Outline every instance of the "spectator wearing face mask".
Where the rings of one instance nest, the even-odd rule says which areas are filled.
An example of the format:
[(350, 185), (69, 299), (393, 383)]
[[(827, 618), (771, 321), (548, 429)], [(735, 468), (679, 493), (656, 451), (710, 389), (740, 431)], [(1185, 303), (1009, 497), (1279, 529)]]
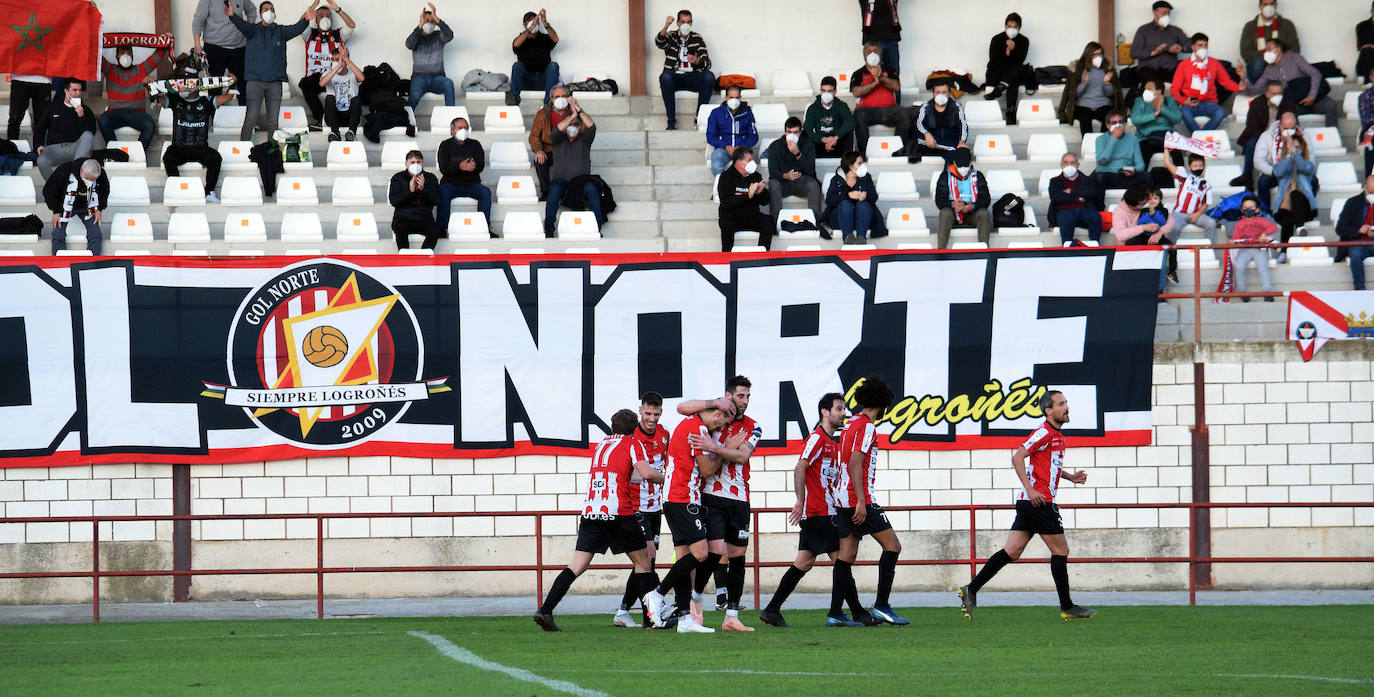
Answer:
[(566, 204), (571, 208), (584, 207), (593, 214), (599, 228), (608, 220), (602, 205), (602, 189), (604, 182), (591, 174), (591, 149), (597, 134), (596, 125), (590, 116), (582, 110), (575, 96), (570, 96), (569, 101), (570, 116), (562, 121), (550, 132), (553, 152), (548, 195), (545, 206), (545, 236), (554, 238), (559, 206)]
[(869, 126), (878, 124), (891, 126), (901, 138), (906, 139), (909, 130), (910, 110), (900, 104), (901, 85), (897, 75), (883, 67), (882, 49), (876, 44), (867, 44), (864, 48), (864, 66), (853, 72), (850, 82), (850, 92), (857, 100), (857, 106), (854, 111), (856, 144), (856, 150), (866, 153)]
[(435, 175), (424, 170), (423, 154), (418, 149), (407, 152), (404, 170), (392, 175), (389, 186), (388, 200), (394, 209), (391, 226), (398, 249), (407, 249), (409, 234), (419, 234), (425, 237), (421, 248), (434, 250), (440, 237), (447, 237), (446, 228), (436, 222), (434, 211), (440, 202), (441, 187)]
[(1095, 243), (1100, 240), (1102, 229), (1101, 207), (1099, 203), (1101, 195), (1096, 182), (1090, 177), (1079, 170), (1079, 159), (1075, 153), (1066, 153), (1061, 159), (1061, 173), (1050, 180), (1048, 186), (1050, 203), (1049, 220), (1058, 228), (1063, 246), (1069, 246), (1075, 237), (1075, 229), (1081, 227), (1087, 232), (1090, 240)]
[[(1324, 117), (1326, 126), (1333, 127), (1338, 123), (1338, 105), (1329, 97), (1330, 87), (1320, 72), (1298, 53), (1289, 51), (1289, 46), (1281, 40), (1270, 39), (1262, 59), (1268, 64), (1261, 76), (1259, 83), (1275, 80), (1284, 83), (1284, 95), (1297, 102), (1299, 114), (1321, 113)], [(1248, 92), (1253, 95), (1260, 89), (1253, 84)]]
[(707, 143), (713, 147), (710, 164), (713, 174), (719, 174), (727, 168), (735, 147), (757, 147), (758, 139), (754, 115), (749, 105), (741, 100), (741, 89), (733, 86), (727, 88), (725, 101), (709, 113), (706, 135)]
[(1106, 132), (1096, 136), (1096, 150), (1097, 166), (1093, 175), (1104, 194), (1107, 189), (1122, 189), (1146, 185), (1149, 181), (1144, 172), (1145, 165), (1141, 153), (1138, 140), (1135, 134), (1127, 133), (1124, 127), (1125, 117), (1120, 111), (1110, 111), (1106, 118), (1107, 127)]
[[(826, 207), (821, 220), (838, 233), (845, 244), (863, 244), (871, 237), (881, 237), (887, 234), (881, 212), (877, 206), (879, 195), (863, 154), (856, 151), (850, 151), (841, 158), (841, 163), (833, 175), (826, 193)], [(832, 236), (823, 228), (821, 234), (827, 240)]]
[(944, 169), (936, 181), (935, 195), (936, 205), (939, 210), (937, 222), (937, 247), (941, 249), (948, 248), (951, 230), (956, 227), (976, 227), (978, 240), (985, 243), (989, 242), (992, 229), (992, 220), (989, 208), (991, 204), (990, 192), (983, 174), (972, 167), (971, 152), (966, 148), (960, 148), (954, 152), (952, 160)]
[[(664, 68), (659, 77), (659, 84), (667, 118), (667, 130), (676, 130), (676, 107), (675, 92), (680, 89), (698, 92), (698, 106), (709, 103), (715, 87), (715, 77), (711, 70), (711, 61), (704, 38), (693, 30), (692, 13), (684, 8), (675, 17), (668, 17), (655, 38), (655, 46), (664, 52)], [(669, 31), (675, 20), (678, 24), (675, 30)]]
[(405, 47), (412, 52), (413, 67), (408, 104), (413, 109), (425, 93), (443, 94), (445, 106), (455, 106), (455, 94), (453, 81), (446, 76), (444, 64), (444, 46), (455, 38), (452, 29), (439, 17), (433, 3), (429, 3), (428, 8), (421, 13), (419, 23), (405, 39)]
[(1245, 127), (1235, 142), (1243, 147), (1243, 170), (1242, 175), (1231, 181), (1229, 185), (1253, 188), (1254, 154), (1261, 135), (1278, 119), (1279, 114), (1285, 111), (1297, 111), (1297, 105), (1283, 95), (1283, 83), (1272, 79), (1265, 84), (1263, 94), (1251, 100), (1248, 107)]
[(1181, 55), (1189, 44), (1188, 35), (1180, 28), (1171, 24), (1173, 5), (1163, 0), (1152, 3), (1152, 20), (1136, 29), (1131, 46), (1131, 55), (1135, 62), (1136, 79), (1141, 83), (1152, 78), (1162, 83), (1170, 81), (1175, 71)]
[(803, 132), (801, 120), (796, 117), (789, 117), (784, 124), (784, 134), (767, 147), (767, 156), (769, 163), (769, 185), (770, 209), (775, 225), (782, 207), (784, 196), (796, 196), (807, 199), (807, 205), (814, 213), (818, 224), (823, 222), (821, 188), (816, 174), (815, 161), (815, 148), (807, 135)]
[(1124, 102), (1118, 86), (1117, 72), (1107, 58), (1101, 45), (1096, 42), (1089, 42), (1078, 60), (1070, 66), (1069, 74), (1057, 113), (1061, 123), (1069, 124), (1077, 120), (1082, 135), (1094, 132), (1093, 121), (1105, 123), (1106, 114), (1112, 110), (1122, 110)]
[(85, 159), (92, 153), (96, 128), (96, 120), (89, 105), (85, 104), (83, 98), (83, 82), (75, 79), (67, 79), (61, 98), (51, 102), (32, 127), (37, 156), (36, 165), (44, 179), (50, 178), (58, 165), (77, 159)]
[(238, 105), (246, 105), (246, 99), (242, 85), (245, 79), (246, 39), (221, 9), (227, 2), (234, 14), (241, 16), (250, 23), (259, 21), (257, 8), (253, 0), (198, 0), (192, 19), (192, 30), (196, 52), (204, 56), (208, 64), (209, 73), (214, 76), (231, 75), (240, 86), (236, 97)]
[(470, 126), (466, 119), (459, 117), (451, 121), (451, 137), (440, 143), (437, 154), (438, 168), (442, 176), (437, 222), (442, 229), (447, 230), (450, 218), (451, 202), (454, 197), (468, 198), (476, 201), (480, 211), (491, 224), (491, 191), (481, 181), (481, 174), (485, 167), (485, 156), (482, 143), (470, 137)]
[(833, 76), (827, 76), (822, 79), (820, 93), (812, 104), (806, 110), (802, 128), (810, 140), (815, 146), (818, 157), (837, 158), (854, 149), (854, 121), (853, 116), (847, 104), (836, 97), (837, 81)]
[(1258, 137), (1252, 159), (1253, 171), (1258, 173), (1255, 183), (1255, 190), (1261, 200), (1270, 211), (1274, 210), (1272, 194), (1278, 182), (1274, 172), (1275, 166), (1283, 160), (1291, 139), (1302, 135), (1295, 111), (1281, 111), (1278, 118)]
[(549, 184), (552, 150), (552, 129), (571, 115), (570, 100), (570, 93), (566, 86), (558, 84), (550, 91), (551, 99), (536, 114), (532, 122), (528, 139), (531, 150), (534, 155), (534, 165), (540, 193), (539, 200), (546, 201)]
[(758, 165), (752, 149), (747, 147), (738, 147), (732, 153), (730, 166), (721, 174), (717, 183), (718, 219), (721, 236), (722, 251), (729, 252), (734, 246), (735, 233), (743, 231), (759, 233), (759, 246), (769, 248), (773, 231), (771, 218), (760, 210), (767, 199), (767, 186), (758, 170)]
[(1191, 37), (1192, 57), (1179, 63), (1171, 82), (1171, 89), (1174, 97), (1182, 106), (1182, 120), (1189, 133), (1198, 130), (1210, 130), (1219, 128), (1225, 115), (1224, 111), (1218, 102), (1218, 85), (1234, 92), (1239, 92), (1247, 88), (1244, 77), (1239, 84), (1232, 80), (1218, 61), (1211, 59), (1208, 55), (1209, 38), (1205, 34), (1197, 33)]
[(991, 92), (984, 95), (984, 99), (992, 101), (1005, 95), (1005, 119), (1008, 125), (1015, 125), (1017, 121), (1016, 111), (1019, 100), (1019, 90), (1024, 85), (1028, 95), (1036, 93), (1037, 85), (1033, 70), (1026, 62), (1029, 45), (1028, 38), (1021, 33), (1022, 19), (1018, 13), (1012, 12), (1004, 20), (1005, 31), (992, 37), (989, 47), (989, 56), (983, 88), (994, 87)]
[(1338, 237), (1342, 241), (1363, 243), (1362, 245), (1346, 247), (1353, 282), (1355, 290), (1365, 290), (1365, 278), (1364, 261), (1374, 253), (1374, 233), (1374, 176), (1365, 177), (1363, 189), (1360, 193), (1346, 200), (1342, 207), (1335, 226)]
[[(328, 72), (318, 78), (318, 82), (327, 92), (324, 105), (324, 115), (330, 130), (328, 140), (332, 142), (342, 139), (350, 141), (356, 140), (356, 133), (361, 117), (362, 102), (359, 97), (360, 85), (365, 79), (361, 69), (352, 61), (349, 49), (345, 46), (339, 46), (332, 55), (332, 65)], [(340, 128), (345, 129), (341, 135)]]
[(106, 142), (116, 140), (116, 128), (131, 127), (139, 131), (139, 140), (146, 151), (150, 150), (153, 138), (157, 131), (156, 121), (148, 111), (148, 99), (146, 85), (154, 80), (156, 71), (170, 49), (165, 48), (155, 49), (147, 59), (140, 63), (134, 63), (132, 47), (123, 46), (116, 49), (114, 63), (102, 59), (102, 71), (106, 101), (106, 109), (98, 119), (99, 130)]
[[(329, 84), (321, 78), (334, 67), (336, 55), (351, 37), (356, 26), (354, 20), (338, 6), (334, 0), (326, 0), (329, 7), (317, 7), (320, 0), (314, 0), (309, 11), (311, 16), (307, 30), (304, 35), (306, 75), (299, 81), (298, 85), (309, 112), (311, 130), (322, 129), (325, 107), (320, 98)], [(333, 13), (338, 13), (343, 25), (334, 19)]]
[[(1274, 164), (1272, 174), (1277, 183), (1275, 200), (1270, 210), (1281, 229), (1281, 241), (1287, 243), (1294, 235), (1305, 236), (1309, 233), (1304, 224), (1316, 218), (1315, 173), (1316, 165), (1311, 157), (1306, 140), (1300, 133), (1286, 138), (1279, 153), (1280, 159)], [(1288, 263), (1287, 255), (1285, 250), (1278, 257), (1278, 263)]]
[(1186, 168), (1180, 169), (1173, 162), (1170, 151), (1166, 149), (1165, 165), (1175, 182), (1177, 196), (1175, 204), (1170, 216), (1171, 227), (1181, 233), (1185, 224), (1190, 224), (1201, 228), (1206, 238), (1210, 241), (1215, 239), (1218, 222), (1205, 213), (1213, 204), (1213, 186), (1205, 179), (1206, 159), (1199, 154), (1191, 153), (1186, 157)]
[(549, 101), (554, 86), (560, 84), (559, 65), (552, 61), (551, 54), (559, 39), (557, 32), (548, 21), (546, 11), (542, 9), (538, 12), (526, 12), (522, 20), (522, 32), (513, 40), (512, 47), (517, 59), (511, 70), (510, 90), (506, 96), (506, 105), (519, 105), (521, 89), (540, 90), (544, 91), (544, 101)]
[[(1260, 276), (1262, 290), (1268, 292), (1274, 290), (1269, 265), (1269, 246), (1280, 228), (1273, 220), (1262, 214), (1259, 199), (1253, 195), (1246, 195), (1241, 201), (1241, 219), (1234, 223), (1231, 242), (1248, 246), (1229, 251), (1236, 292), (1247, 293), (1246, 267), (1253, 261)], [(1274, 296), (1264, 297), (1265, 302), (1274, 302)], [(1243, 297), (1242, 302), (1251, 302), (1251, 297)]]
[(67, 226), (74, 217), (85, 226), (86, 247), (95, 256), (101, 256), (103, 243), (101, 229), (102, 211), (106, 208), (109, 194), (109, 182), (98, 160), (81, 158), (64, 163), (55, 169), (45, 183), (43, 189), (45, 203), (53, 214), (52, 220), (51, 247), (53, 256), (66, 248)]
[[(223, 158), (209, 143), (216, 109), (234, 98), (227, 93), (214, 98), (199, 90), (178, 91), (169, 91), (166, 95), (167, 107), (173, 111), (173, 128), (170, 143), (163, 154), (162, 160), (167, 176), (179, 176), (179, 166), (192, 162), (200, 164), (205, 170), (205, 199), (207, 203), (219, 203), (216, 190)], [(180, 63), (175, 73), (178, 77), (191, 78), (196, 76), (195, 69), (187, 63)]]
[(905, 140), (908, 162), (919, 163), (924, 155), (936, 155), (942, 157), (946, 164), (952, 161), (953, 153), (961, 148), (967, 148), (968, 123), (960, 103), (951, 97), (951, 86), (947, 81), (934, 84), (932, 99), (912, 109), (915, 113), (911, 119), (911, 132)]
[(1247, 21), (1240, 32), (1239, 47), (1241, 59), (1246, 68), (1248, 81), (1254, 82), (1259, 79), (1266, 65), (1263, 59), (1263, 54), (1270, 39), (1279, 39), (1291, 47), (1293, 52), (1300, 53), (1301, 49), (1296, 29), (1293, 23), (1285, 17), (1279, 16), (1277, 0), (1259, 0), (1259, 14)]
[(899, 0), (858, 0), (861, 18), (861, 40), (864, 45), (875, 44), (882, 50), (882, 69), (895, 77), (900, 74), (900, 53), (901, 25), (897, 5)]
[(1143, 162), (1148, 166), (1155, 154), (1164, 151), (1164, 138), (1180, 121), (1183, 115), (1180, 106), (1167, 91), (1162, 88), (1162, 83), (1151, 80), (1145, 83), (1141, 96), (1137, 98), (1131, 112), (1131, 120), (1135, 127)]
[(259, 6), (260, 23), (251, 23), (236, 15), (232, 4), (225, 4), (224, 13), (246, 39), (245, 87), (247, 107), (245, 119), (240, 134), (240, 140), (251, 140), (255, 125), (269, 135), (277, 130), (282, 96), (282, 84), (288, 81), (286, 69), (286, 43), (306, 30), (311, 12), (308, 8), (295, 24), (284, 26), (275, 23), (277, 16), (272, 2), (262, 2)]

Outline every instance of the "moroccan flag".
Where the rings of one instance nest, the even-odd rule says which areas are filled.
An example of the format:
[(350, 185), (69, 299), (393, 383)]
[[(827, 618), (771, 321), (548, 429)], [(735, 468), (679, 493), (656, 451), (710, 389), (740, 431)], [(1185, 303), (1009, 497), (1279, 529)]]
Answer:
[(101, 37), (101, 13), (93, 4), (84, 0), (0, 0), (0, 73), (72, 77), (90, 81), (99, 80)]

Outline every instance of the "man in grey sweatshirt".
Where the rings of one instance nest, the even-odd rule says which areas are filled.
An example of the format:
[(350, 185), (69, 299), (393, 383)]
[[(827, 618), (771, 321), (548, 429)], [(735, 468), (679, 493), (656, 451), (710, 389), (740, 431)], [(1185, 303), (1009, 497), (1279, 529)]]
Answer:
[[(243, 16), (248, 22), (258, 22), (258, 13), (251, 0), (198, 0), (192, 21), (192, 27), (196, 51), (202, 53), (208, 62), (210, 75), (221, 76), (227, 72), (233, 76), (237, 85), (241, 86), (244, 79), (245, 50), (246, 40), (221, 10), (226, 1), (234, 9), (234, 13)], [(240, 88), (237, 100), (238, 105), (246, 104), (244, 92)]]
[[(245, 73), (246, 115), (240, 134), (240, 140), (251, 140), (255, 124), (270, 137), (277, 128), (282, 96), (282, 83), (287, 82), (286, 63), (286, 42), (305, 32), (311, 12), (308, 8), (294, 25), (283, 26), (275, 23), (276, 15), (273, 3), (269, 1), (259, 4), (260, 23), (251, 23), (237, 16), (234, 12), (232, 4), (225, 4), (224, 13), (246, 40)], [(265, 119), (261, 113), (265, 101), (267, 112)]]
[(408, 105), (414, 108), (425, 93), (444, 94), (445, 106), (453, 106), (455, 102), (455, 91), (453, 81), (445, 76), (444, 53), (445, 45), (453, 40), (454, 34), (450, 27), (439, 17), (433, 3), (428, 3), (428, 9), (422, 12), (419, 23), (405, 40), (405, 47), (413, 52), (413, 70)]

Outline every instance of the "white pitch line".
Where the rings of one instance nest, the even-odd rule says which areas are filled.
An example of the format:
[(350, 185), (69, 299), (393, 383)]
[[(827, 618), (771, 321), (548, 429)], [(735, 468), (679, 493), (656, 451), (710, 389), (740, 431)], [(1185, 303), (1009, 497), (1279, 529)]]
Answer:
[(452, 643), (443, 637), (420, 631), (409, 631), (409, 635), (425, 640), (432, 645), (442, 654), (458, 662), (466, 664), (485, 670), (502, 673), (519, 680), (536, 683), (552, 689), (581, 697), (613, 697), (607, 693), (582, 687), (574, 683), (546, 678), (525, 670), (489, 661), (464, 648)]
[(1319, 676), (1264, 674), (1216, 674), (1220, 677), (1268, 679), (1282, 679), (1315, 681), (1363, 685), (1374, 685), (1374, 680), (1368, 679), (1359, 679)]
[(889, 677), (897, 674), (885, 672), (834, 672), (812, 671), (776, 671), (745, 669), (722, 669), (700, 670), (674, 669), (569, 669), (569, 672), (584, 672), (630, 674), (652, 673), (691, 674), (727, 674), (750, 675), (783, 676), (855, 677)]

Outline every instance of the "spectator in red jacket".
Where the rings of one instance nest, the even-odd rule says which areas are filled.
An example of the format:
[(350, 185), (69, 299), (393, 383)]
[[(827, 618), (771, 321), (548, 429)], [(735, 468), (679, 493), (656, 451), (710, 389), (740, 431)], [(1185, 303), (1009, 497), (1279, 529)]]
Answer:
[[(1244, 75), (1239, 84), (1232, 80), (1218, 61), (1208, 58), (1208, 37), (1200, 32), (1191, 36), (1192, 58), (1178, 64), (1171, 82), (1172, 94), (1182, 107), (1183, 123), (1190, 133), (1197, 130), (1211, 130), (1219, 127), (1224, 117), (1224, 111), (1218, 102), (1218, 85), (1238, 93), (1246, 88)], [(1198, 119), (1199, 115), (1205, 119), (1201, 124)]]

